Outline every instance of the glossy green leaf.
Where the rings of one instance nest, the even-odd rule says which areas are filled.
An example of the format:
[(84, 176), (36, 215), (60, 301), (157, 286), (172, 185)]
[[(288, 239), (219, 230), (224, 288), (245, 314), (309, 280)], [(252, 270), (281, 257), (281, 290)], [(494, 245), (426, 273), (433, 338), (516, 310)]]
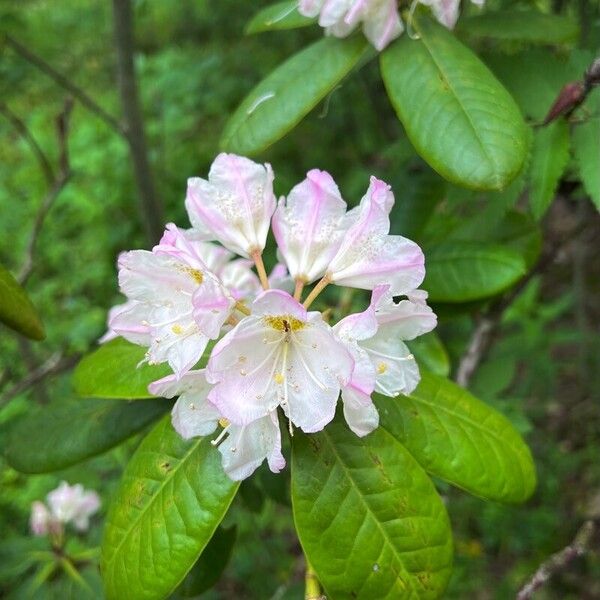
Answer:
[(434, 245), (426, 249), (426, 276), (422, 287), (429, 292), (429, 300), (433, 302), (467, 302), (492, 296), (506, 289), (518, 281), (526, 273), (526, 265), (522, 256), (511, 248), (490, 244), (462, 241), (453, 241)]
[(451, 533), (445, 508), (430, 479), (402, 445), (382, 427), (364, 438), (357, 437), (339, 419), (317, 434), (305, 435), (298, 432), (293, 439), (292, 478), (292, 498), (294, 519), (301, 544), (328, 597), (339, 598), (394, 600), (417, 598), (425, 600), (440, 597), (449, 578), (452, 560), (452, 546)]
[(314, 23), (316, 19), (303, 16), (298, 11), (298, 0), (292, 0), (277, 3), (266, 7), (259, 11), (251, 20), (247, 25), (245, 30), (246, 34), (254, 34), (268, 31), (279, 30), (288, 30), (307, 26)]
[(173, 372), (167, 364), (155, 365), (150, 365), (143, 363), (147, 349), (129, 342), (120, 337), (101, 346), (96, 350), (82, 359), (74, 371), (72, 381), (76, 393), (84, 397), (136, 399), (153, 397), (148, 391), (148, 384)]
[(381, 70), (389, 97), (415, 148), (426, 161), (445, 178), (462, 186), (476, 189), (495, 190), (504, 188), (518, 175), (527, 155), (529, 139), (527, 129), (520, 112), (511, 96), (477, 56), (444, 27), (423, 16), (417, 16), (413, 26), (420, 39), (416, 40), (404, 35), (381, 54)]
[(380, 425), (401, 442), (426, 471), (482, 498), (510, 503), (518, 503), (527, 500), (532, 494), (536, 484), (535, 468), (529, 448), (509, 421), (502, 415), (447, 379), (423, 371), (421, 383), (411, 395), (392, 398), (376, 395), (375, 400), (380, 413)]
[(15, 469), (27, 473), (41, 473), (59, 470), (99, 454), (117, 445), (132, 435), (142, 430), (170, 409), (171, 403), (162, 399), (154, 399), (142, 404), (110, 400), (76, 399), (78, 400), (59, 401), (33, 410), (17, 420), (9, 431), (5, 452), (8, 461)]
[(224, 150), (246, 155), (253, 155), (263, 150), (281, 138), (297, 124), (354, 68), (367, 51), (368, 45), (362, 37), (359, 36), (342, 40), (331, 37), (323, 38), (291, 57), (271, 73), (250, 92), (227, 123), (220, 144)]
[(101, 566), (107, 598), (116, 600), (161, 599), (166, 597), (179, 585), (211, 538), (226, 512), (238, 488), (238, 484), (230, 480), (222, 470), (219, 453), (206, 437), (185, 441), (173, 429), (169, 417), (164, 417), (142, 442), (125, 470), (120, 488), (108, 514), (102, 546)]
[(15, 330), (29, 338), (36, 340), (41, 340), (45, 338), (44, 328), (35, 308), (26, 293), (9, 271), (0, 264), (0, 322)]
[(219, 527), (214, 534), (190, 572), (187, 576), (179, 589), (180, 594), (185, 598), (196, 597), (213, 587), (220, 578), (228, 563), (235, 543), (237, 531), (236, 526), (227, 528)]
[[(573, 136), (574, 153), (582, 182), (587, 193), (591, 198), (597, 209), (600, 210), (600, 117), (596, 114), (583, 123), (578, 124), (574, 127)], [(596, 102), (596, 110), (600, 110), (600, 102)]]
[(442, 376), (448, 376), (450, 372), (450, 360), (447, 352), (436, 332), (432, 331), (406, 343), (413, 354), (414, 354), (418, 364), (429, 371)]
[(561, 119), (545, 127), (538, 128), (535, 133), (530, 170), (530, 191), (529, 200), (533, 215), (539, 220), (545, 214), (553, 199), (559, 182), (569, 160), (569, 128), (565, 120)]
[(519, 10), (513, 9), (485, 13), (480, 15), (467, 16), (459, 21), (457, 32), (473, 38), (485, 38), (506, 41), (518, 41), (536, 44), (558, 44), (575, 42), (579, 35), (579, 29), (577, 24), (567, 17), (553, 14), (545, 14), (535, 10)]

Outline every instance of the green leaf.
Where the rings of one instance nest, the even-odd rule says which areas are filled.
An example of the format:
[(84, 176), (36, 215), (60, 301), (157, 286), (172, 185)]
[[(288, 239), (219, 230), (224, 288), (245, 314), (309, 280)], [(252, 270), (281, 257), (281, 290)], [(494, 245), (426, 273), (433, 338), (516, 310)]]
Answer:
[[(589, 195), (598, 210), (600, 210), (600, 118), (597, 114), (583, 123), (578, 124), (574, 127), (573, 136), (574, 153), (580, 176), (586, 191)], [(597, 110), (600, 110), (600, 102), (596, 102)]]
[(459, 42), (447, 29), (427, 18), (418, 16), (413, 25), (420, 38), (416, 41), (404, 35), (381, 54), (381, 69), (388, 95), (416, 150), (433, 168), (450, 181), (466, 187), (485, 190), (499, 190), (508, 185), (519, 173), (527, 155), (529, 139), (526, 126), (515, 102), (506, 90), (473, 52)]
[(497, 245), (464, 241), (454, 241), (433, 245), (426, 249), (426, 276), (422, 287), (429, 292), (429, 300), (433, 302), (466, 302), (489, 297), (500, 293), (515, 283), (525, 274), (526, 265), (522, 256), (513, 249)]
[(185, 579), (180, 588), (181, 595), (186, 598), (198, 596), (213, 587), (217, 582), (228, 564), (235, 543), (237, 531), (236, 526), (226, 528), (218, 527), (214, 534), (190, 572)]
[(65, 468), (106, 451), (143, 429), (167, 411), (172, 404), (162, 399), (154, 399), (142, 404), (108, 400), (78, 400), (58, 401), (47, 406), (36, 408), (17, 420), (10, 428), (5, 451), (7, 460), (16, 470), (27, 473), (44, 473)]
[(251, 20), (247, 25), (245, 30), (246, 34), (253, 34), (275, 30), (286, 30), (304, 27), (314, 23), (315, 19), (301, 15), (298, 11), (298, 0), (292, 0), (277, 3), (266, 7), (259, 11)]
[(448, 376), (450, 372), (450, 360), (447, 352), (436, 332), (432, 331), (406, 343), (415, 356), (419, 366), (423, 367), (429, 371), (442, 376)]
[(0, 264), (0, 322), (15, 330), (29, 338), (36, 340), (43, 340), (45, 336), (44, 328), (35, 308), (26, 293), (9, 271)]
[(238, 484), (229, 479), (222, 470), (220, 455), (206, 437), (185, 441), (173, 429), (169, 417), (164, 417), (145, 438), (133, 456), (125, 471), (120, 488), (108, 514), (102, 546), (101, 566), (107, 599), (164, 599), (179, 585), (211, 538), (226, 512), (238, 488)]
[(241, 104), (226, 125), (221, 142), (222, 149), (245, 155), (253, 155), (263, 150), (281, 138), (301, 121), (357, 64), (367, 51), (368, 46), (362, 35), (342, 40), (330, 37), (321, 39), (293, 56), (277, 68), (253, 89)]
[(535, 10), (513, 10), (492, 11), (479, 15), (468, 16), (460, 20), (457, 32), (472, 38), (486, 38), (504, 41), (519, 41), (534, 44), (563, 44), (577, 41), (579, 34), (579, 27), (575, 22), (564, 16), (545, 14)]
[(145, 358), (146, 348), (131, 343), (121, 338), (117, 338), (101, 346), (96, 350), (82, 359), (74, 371), (72, 381), (75, 390), (78, 395), (85, 397), (132, 399), (150, 398), (153, 396), (148, 391), (148, 386), (151, 382), (173, 373), (167, 364), (156, 365), (140, 364)]
[[(533, 267), (540, 254), (542, 245), (542, 234), (539, 226), (530, 215), (514, 210), (507, 212), (507, 213), (502, 221), (497, 224), (493, 233), (490, 239), (494, 242), (511, 249), (519, 254), (524, 260), (528, 270)], [(481, 242), (485, 241), (482, 237)]]
[(449, 578), (452, 559), (451, 533), (445, 508), (430, 479), (402, 445), (382, 427), (364, 438), (357, 437), (338, 419), (318, 434), (306, 435), (299, 433), (293, 437), (292, 480), (293, 512), (298, 535), (305, 553), (329, 597), (386, 600), (408, 598), (431, 599), (440, 597)]
[[(538, 128), (535, 133), (530, 171), (530, 193), (529, 200), (533, 215), (539, 220), (544, 215), (553, 199), (559, 182), (569, 160), (569, 131), (567, 121), (560, 119), (545, 127)], [(600, 168), (600, 164), (596, 165)]]
[(402, 443), (426, 471), (479, 497), (509, 503), (523, 502), (531, 496), (536, 484), (535, 467), (528, 447), (509, 421), (502, 415), (447, 379), (423, 371), (420, 384), (411, 395), (392, 398), (376, 395), (375, 400), (380, 413), (380, 426), (387, 430)]

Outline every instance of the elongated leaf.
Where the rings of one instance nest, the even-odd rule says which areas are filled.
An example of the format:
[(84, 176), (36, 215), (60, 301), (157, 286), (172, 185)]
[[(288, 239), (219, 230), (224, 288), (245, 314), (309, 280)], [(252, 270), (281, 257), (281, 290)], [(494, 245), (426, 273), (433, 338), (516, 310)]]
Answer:
[(535, 469), (530, 451), (518, 433), (505, 417), (449, 380), (424, 372), (420, 384), (411, 395), (389, 398), (377, 395), (375, 399), (380, 413), (381, 425), (403, 444), (425, 470), (475, 495), (488, 499), (511, 503), (524, 502), (532, 493), (536, 484)]
[(567, 165), (569, 158), (569, 132), (567, 122), (561, 119), (545, 127), (537, 129), (534, 140), (533, 151), (530, 171), (531, 184), (529, 201), (534, 216), (539, 220), (546, 212), (553, 198), (560, 179)]
[(223, 149), (245, 155), (257, 154), (281, 138), (289, 131), (336, 86), (355, 66), (366, 53), (368, 47), (362, 36), (349, 39), (323, 38), (290, 58), (276, 69), (254, 88), (241, 104), (226, 125), (221, 142)]
[(84, 397), (135, 399), (148, 398), (152, 397), (148, 390), (148, 385), (152, 382), (165, 376), (172, 372), (167, 364), (155, 365), (149, 365), (143, 362), (147, 348), (130, 343), (122, 338), (118, 338), (103, 345), (95, 351), (83, 358), (74, 371), (72, 381), (76, 393)]
[(476, 189), (497, 190), (506, 187), (519, 173), (526, 157), (529, 140), (527, 128), (516, 104), (509, 94), (482, 62), (447, 29), (423, 16), (415, 18), (414, 26), (421, 39), (417, 41), (405, 35), (381, 54), (381, 69), (388, 95), (411, 141), (421, 156), (446, 179), (463, 186)]
[(231, 555), (236, 538), (237, 528), (233, 526), (227, 529), (219, 526), (198, 560), (178, 590), (184, 598), (195, 597), (205, 592), (216, 584), (226, 567)]
[(285, 30), (303, 27), (313, 24), (316, 19), (303, 16), (298, 11), (298, 0), (292, 0), (277, 3), (266, 7), (258, 12), (247, 25), (245, 30), (246, 34), (253, 34), (275, 30)]
[(109, 400), (78, 399), (56, 402), (35, 410), (20, 418), (10, 429), (5, 451), (8, 461), (15, 469), (27, 473), (41, 473), (59, 470), (99, 454), (117, 445), (132, 435), (140, 431), (169, 410), (171, 403), (162, 399), (149, 400), (143, 404)]
[(452, 559), (451, 533), (445, 509), (431, 481), (402, 445), (381, 427), (365, 438), (359, 438), (338, 420), (319, 433), (310, 436), (297, 434), (293, 439), (292, 486), (293, 512), (297, 530), (304, 551), (329, 598), (345, 598), (389, 600), (440, 598), (448, 580)]
[(183, 579), (209, 541), (226, 512), (237, 490), (238, 484), (230, 480), (222, 470), (220, 456), (207, 438), (184, 441), (173, 429), (169, 417), (164, 417), (143, 441), (126, 468), (120, 488), (108, 514), (102, 546), (101, 566), (107, 598), (116, 600), (161, 599), (167, 597)]
[(415, 356), (417, 361), (420, 366), (436, 374), (443, 376), (448, 376), (450, 372), (450, 360), (446, 350), (436, 332), (433, 331), (419, 337), (407, 343), (411, 351)]
[(492, 296), (506, 289), (518, 281), (525, 273), (526, 268), (524, 258), (517, 252), (509, 248), (497, 245), (463, 241), (456, 241), (434, 245), (426, 249), (426, 276), (422, 287), (429, 292), (429, 299), (434, 302), (467, 302)]
[(0, 322), (15, 330), (29, 338), (36, 340), (41, 340), (45, 338), (45, 334), (43, 325), (31, 301), (24, 290), (18, 283), (9, 271), (8, 271), (0, 264)]
[(520, 41), (535, 44), (562, 44), (576, 41), (579, 35), (578, 25), (570, 19), (564, 16), (545, 14), (535, 10), (513, 10), (492, 11), (481, 15), (468, 16), (460, 20), (457, 32), (469, 37), (511, 41)]
[[(585, 122), (577, 125), (574, 129), (573, 136), (574, 153), (584, 187), (598, 210), (600, 210), (600, 118), (596, 115)], [(600, 102), (596, 102), (596, 110), (600, 110)]]

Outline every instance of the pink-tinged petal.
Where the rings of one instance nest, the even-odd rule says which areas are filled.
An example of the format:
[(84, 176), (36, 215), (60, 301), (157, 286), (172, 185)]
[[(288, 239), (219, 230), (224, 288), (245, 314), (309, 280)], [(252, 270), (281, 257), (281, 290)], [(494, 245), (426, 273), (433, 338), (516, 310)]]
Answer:
[(277, 406), (277, 395), (275, 387), (274, 375), (277, 361), (281, 354), (280, 340), (284, 337), (282, 333), (265, 325), (260, 317), (251, 316), (243, 319), (214, 346), (207, 367), (207, 380), (216, 384), (209, 394), (209, 399), (224, 417), (236, 424), (244, 425), (262, 417)]
[(360, 340), (364, 340), (373, 337), (377, 332), (379, 325), (376, 315), (376, 309), (379, 305), (383, 297), (389, 294), (389, 285), (378, 285), (373, 290), (369, 307), (363, 312), (349, 315), (337, 323), (333, 328), (334, 332), (345, 342), (350, 342)]
[(301, 279), (307, 282), (312, 282), (323, 275), (340, 245), (345, 229), (346, 204), (341, 197), (339, 190), (331, 176), (326, 172), (314, 169), (308, 172), (306, 179), (292, 189), (286, 200), (281, 200), (272, 220), (273, 232), (282, 255), (293, 279)]
[(312, 18), (318, 15), (323, 5), (324, 0), (300, 0), (298, 4), (298, 11), (301, 15)]
[(217, 156), (210, 169), (208, 181), (198, 178), (189, 179), (186, 204), (190, 220), (194, 226), (206, 228), (211, 231), (216, 239), (233, 252), (248, 257), (252, 251), (264, 249), (271, 217), (274, 211), (276, 202), (272, 189), (273, 175), (270, 165), (260, 165), (240, 156), (222, 153)]
[(417, 287), (422, 283), (425, 275), (424, 256), (422, 251), (417, 244), (401, 236), (391, 235), (374, 235), (370, 237), (365, 236), (357, 241), (356, 245), (350, 248), (330, 266), (331, 280), (338, 285), (366, 289), (372, 289), (378, 285), (389, 283), (392, 295), (404, 294)]
[(216, 273), (225, 288), (227, 288), (235, 300), (253, 300), (257, 294), (261, 292), (262, 288), (258, 277), (252, 270), (252, 261), (245, 259), (237, 259), (228, 263)]
[(382, 51), (390, 42), (398, 37), (402, 34), (404, 27), (399, 15), (397, 0), (384, 0), (379, 2), (364, 18), (363, 31), (367, 38), (378, 51)]
[(407, 297), (411, 302), (419, 304), (426, 304), (428, 297), (428, 292), (424, 290), (417, 289), (410, 292), (406, 294)]
[(401, 340), (410, 340), (433, 330), (437, 324), (437, 317), (430, 307), (425, 303), (403, 300), (396, 304), (388, 291), (375, 305), (375, 314), (382, 331), (377, 334)]
[(367, 351), (376, 371), (376, 390), (385, 395), (393, 397), (401, 393), (406, 394), (411, 393), (416, 387), (421, 379), (417, 363), (407, 346), (394, 335), (386, 334), (386, 327), (382, 327), (376, 336), (362, 343), (361, 346)]
[(39, 501), (34, 501), (31, 506), (30, 525), (31, 532), (36, 536), (46, 536), (49, 532), (51, 521), (51, 514), (45, 504)]
[(267, 415), (244, 426), (230, 425), (227, 438), (220, 444), (218, 449), (222, 456), (222, 464), (225, 471), (230, 478), (237, 481), (245, 479), (251, 475), (266, 458), (272, 472), (277, 473), (285, 467), (285, 460), (281, 452), (281, 436), (275, 410)]
[(233, 297), (216, 278), (210, 276), (206, 276), (203, 282), (192, 295), (193, 317), (201, 333), (211, 339), (216, 339), (219, 335), (222, 327), (231, 314), (231, 312), (236, 301)]
[(47, 497), (48, 504), (53, 518), (62, 523), (73, 522), (76, 527), (83, 530), (87, 528), (89, 516), (95, 513), (100, 507), (100, 500), (97, 494), (92, 491), (85, 491), (81, 484), (70, 485), (64, 481), (57, 488), (49, 493)]
[(422, 4), (430, 6), (435, 17), (441, 24), (450, 29), (454, 28), (459, 16), (459, 7), (460, 3), (459, 0), (419, 0)]
[(343, 21), (346, 14), (350, 9), (356, 0), (325, 0), (319, 16), (319, 25), (322, 27), (329, 27)]
[(301, 321), (306, 321), (307, 317), (307, 312), (305, 308), (289, 294), (281, 290), (266, 290), (259, 295), (252, 304), (252, 315), (269, 317), (282, 315), (289, 315)]
[(214, 406), (207, 401), (207, 396), (212, 386), (206, 381), (204, 370), (186, 372), (179, 380), (175, 375), (168, 376), (150, 384), (149, 391), (154, 395), (168, 398), (179, 397), (172, 410), (172, 425), (182, 438), (189, 439), (193, 437), (209, 435), (216, 429), (220, 415)]
[(378, 427), (379, 423), (379, 415), (377, 410), (371, 400), (370, 396), (351, 387), (346, 387), (342, 392), (343, 409), (344, 417), (349, 427), (357, 436), (362, 437), (366, 436)]
[(151, 342), (151, 333), (148, 325), (149, 307), (145, 304), (130, 300), (123, 304), (113, 307), (109, 312), (108, 326), (109, 330), (102, 339), (103, 342), (108, 341), (108, 334), (113, 333), (112, 337), (116, 337), (120, 336), (133, 343), (138, 345), (149, 346)]
[(337, 402), (341, 388), (349, 382), (355, 364), (351, 355), (346, 348), (334, 335), (330, 327), (323, 322), (320, 313), (310, 313), (309, 326), (292, 333), (287, 355), (278, 366), (279, 370), (275, 375), (278, 387), (279, 403), (292, 423), (307, 433), (319, 431), (333, 419)]

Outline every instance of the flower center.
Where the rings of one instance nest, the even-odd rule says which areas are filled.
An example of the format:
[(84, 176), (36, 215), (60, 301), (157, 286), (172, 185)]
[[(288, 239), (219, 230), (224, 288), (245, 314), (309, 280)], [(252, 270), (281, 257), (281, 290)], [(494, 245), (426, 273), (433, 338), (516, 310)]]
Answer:
[(305, 323), (290, 315), (282, 315), (280, 316), (272, 316), (264, 317), (264, 320), (267, 325), (276, 330), (287, 333), (300, 330), (305, 327)]

